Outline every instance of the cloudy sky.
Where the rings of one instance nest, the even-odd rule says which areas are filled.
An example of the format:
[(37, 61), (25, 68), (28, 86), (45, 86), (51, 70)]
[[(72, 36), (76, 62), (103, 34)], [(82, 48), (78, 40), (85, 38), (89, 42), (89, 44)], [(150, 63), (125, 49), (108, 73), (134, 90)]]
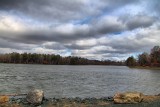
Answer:
[(158, 0), (0, 0), (0, 53), (5, 53), (16, 52), (23, 53), (21, 52), (40, 53), (55, 54), (59, 54), (63, 56), (78, 56), (93, 59), (106, 60), (104, 59), (119, 60), (127, 59), (126, 58), (131, 55), (136, 55), (144, 51), (149, 52), (152, 47), (156, 45), (160, 45), (160, 1)]

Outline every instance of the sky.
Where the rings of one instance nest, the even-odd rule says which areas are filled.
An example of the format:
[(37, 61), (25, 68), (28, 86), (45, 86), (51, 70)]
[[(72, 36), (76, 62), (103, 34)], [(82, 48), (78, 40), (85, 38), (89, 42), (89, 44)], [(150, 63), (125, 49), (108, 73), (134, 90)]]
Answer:
[(105, 60), (123, 60), (132, 55), (136, 56), (143, 52), (150, 52), (150, 50), (153, 46), (160, 45), (160, 1), (158, 0), (0, 0), (0, 53), (6, 53), (17, 52), (21, 53), (26, 52), (31, 53), (58, 54), (64, 56), (76, 56), (90, 59)]

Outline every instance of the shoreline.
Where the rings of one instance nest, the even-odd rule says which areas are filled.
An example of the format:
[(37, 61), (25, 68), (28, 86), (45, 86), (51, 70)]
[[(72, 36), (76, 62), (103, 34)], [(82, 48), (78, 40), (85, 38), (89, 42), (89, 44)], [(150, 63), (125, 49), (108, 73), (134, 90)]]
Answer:
[(0, 104), (0, 107), (160, 107), (160, 99), (154, 101), (148, 102), (144, 102), (132, 104), (115, 104), (113, 100), (114, 99), (108, 100), (108, 98), (99, 98), (101, 99), (93, 98), (87, 98), (83, 99), (79, 98), (50, 98), (44, 99), (41, 105), (35, 106), (37, 105), (28, 104), (25, 99), (26, 98), (11, 98), (9, 102), (10, 103)]
[[(157, 95), (143, 95), (143, 100), (137, 103), (123, 103), (119, 104), (114, 102), (115, 100), (115, 96), (111, 97), (93, 98), (78, 98), (80, 97), (72, 98), (44, 98), (41, 104), (36, 106), (37, 105), (29, 104), (24, 96), (14, 96), (10, 98), (9, 98), (8, 102), (4, 103), (0, 103), (0, 107), (160, 107), (160, 96), (159, 94)], [(125, 95), (127, 93), (126, 91)]]
[(114, 65), (108, 64), (104, 65), (106, 64), (74, 64), (76, 65), (68, 64), (45, 64), (31, 63), (6, 63), (0, 62), (0, 64), (9, 64), (22, 65), (51, 65), (64, 66), (124, 66), (128, 67), (125, 65), (115, 65), (113, 64)]
[(134, 67), (130, 67), (128, 68), (135, 69), (142, 69), (155, 70), (160, 70), (160, 67), (156, 67), (144, 66), (132, 66)]

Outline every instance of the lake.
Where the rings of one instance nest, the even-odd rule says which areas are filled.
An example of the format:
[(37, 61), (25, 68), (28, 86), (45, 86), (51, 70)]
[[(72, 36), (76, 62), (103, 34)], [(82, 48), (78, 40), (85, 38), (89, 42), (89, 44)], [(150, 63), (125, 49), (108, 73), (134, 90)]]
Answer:
[(0, 64), (0, 94), (15, 93), (26, 93), (31, 89), (36, 88), (44, 90), (46, 98), (47, 97), (54, 97), (58, 98), (67, 97), (82, 97), (80, 98), (92, 97), (101, 98), (99, 97), (113, 96), (116, 92), (135, 91), (142, 92), (145, 94), (159, 94), (160, 92), (160, 70), (133, 69), (123, 66), (94, 66), (96, 65), (90, 66), (79, 66), (57, 65), (43, 65), (9, 64)]

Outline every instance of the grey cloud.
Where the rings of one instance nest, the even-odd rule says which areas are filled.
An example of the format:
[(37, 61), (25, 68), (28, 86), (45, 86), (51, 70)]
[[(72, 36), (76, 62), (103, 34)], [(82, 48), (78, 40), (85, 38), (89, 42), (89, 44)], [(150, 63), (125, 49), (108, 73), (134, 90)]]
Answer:
[(23, 43), (19, 44), (21, 43), (16, 43), (2, 39), (0, 39), (0, 48), (7, 48), (21, 50), (27, 50), (31, 49), (32, 46), (32, 48), (37, 46), (34, 45), (22, 44)]
[(101, 0), (96, 3), (100, 2), (99, 3), (104, 5), (104, 7), (100, 9), (103, 10), (101, 11), (108, 13), (113, 11), (119, 8), (124, 7), (127, 5), (133, 4), (137, 5), (136, 4), (140, 3), (141, 0)]
[(155, 19), (151, 17), (143, 16), (140, 15), (140, 16), (133, 17), (133, 19), (130, 19), (127, 23), (128, 28), (132, 30), (133, 29), (140, 27), (148, 27), (152, 25), (155, 21)]
[(20, 44), (17, 44), (5, 41), (5, 40), (0, 39), (0, 47), (2, 48), (6, 48), (17, 49), (21, 49), (19, 45)]
[(94, 46), (82, 46), (72, 43), (74, 44), (69, 45), (65, 45), (66, 48), (73, 49), (83, 50), (88, 49)]
[(139, 27), (144, 28), (145, 28), (150, 26), (154, 24), (157, 20), (157, 18), (155, 17), (142, 14), (140, 14), (136, 15), (132, 16), (134, 15), (126, 15), (119, 17), (119, 21), (120, 19), (125, 25), (126, 23), (127, 28), (130, 30), (136, 29), (137, 28), (141, 28)]
[[(125, 35), (118, 36), (114, 37), (114, 36), (110, 38), (106, 38), (106, 40), (109, 39), (109, 42), (103, 43), (100, 44), (103, 45), (110, 46), (117, 51), (114, 51), (121, 54), (122, 52), (123, 54), (127, 53), (131, 53), (142, 52), (146, 51), (149, 52), (152, 47), (156, 45), (160, 45), (159, 41), (160, 37), (158, 36), (159, 34), (159, 30), (157, 29), (151, 28), (153, 29), (144, 28), (146, 29), (142, 29), (137, 32), (136, 32), (133, 34), (132, 32)], [(110, 51), (109, 53), (111, 53)]]
[[(99, 18), (91, 21), (88, 25), (90, 27), (86, 28), (77, 27), (77, 25), (73, 25), (73, 31), (70, 33), (62, 33), (61, 31), (57, 31), (55, 30), (57, 26), (52, 27), (48, 26), (47, 27), (51, 29), (47, 30), (44, 30), (37, 27), (35, 31), (34, 30), (26, 29), (26, 31), (19, 33), (12, 32), (6, 31), (8, 32), (2, 32), (0, 36), (5, 39), (9, 39), (18, 42), (34, 44), (39, 44), (43, 43), (47, 41), (68, 42), (75, 40), (87, 38), (99, 37), (101, 35), (120, 32), (125, 31), (128, 29), (132, 29), (140, 27), (146, 27), (150, 26), (153, 22), (152, 18), (139, 17), (138, 16), (135, 18), (130, 20), (125, 18), (126, 21), (127, 19), (127, 22), (123, 22), (123, 20), (117, 18), (117, 19), (112, 18), (108, 19)], [(79, 1), (72, 1), (60, 0), (56, 1), (48, 0), (39, 0), (37, 3), (37, 0), (24, 0), (26, 1), (18, 0), (14, 0), (14, 2), (10, 0), (3, 0), (1, 1), (0, 2), (0, 9), (11, 10), (17, 10), (28, 14), (34, 17), (44, 17), (46, 18), (43, 18), (48, 20), (48, 18), (54, 21), (55, 23), (55, 20), (63, 21), (64, 20), (60, 18), (64, 18), (66, 20), (70, 19), (74, 21), (74, 17), (81, 17), (80, 13), (81, 14), (82, 14), (87, 11), (87, 9), (86, 5), (83, 1), (77, 0)], [(113, 0), (107, 1), (109, 0), (103, 0), (99, 3), (105, 5), (104, 7), (112, 8), (113, 7), (120, 7), (127, 4), (136, 3), (140, 1), (138, 0), (119, 0), (117, 1)], [(62, 27), (64, 23), (61, 23)], [(78, 26), (82, 26), (84, 25), (80, 25)], [(86, 16), (81, 15), (84, 17)], [(138, 23), (135, 22), (138, 21)], [(95, 2), (98, 3), (100, 2)]]
[(43, 47), (49, 49), (58, 50), (62, 50), (66, 49), (63, 45), (63, 44), (57, 42), (53, 42), (48, 44), (43, 44)]
[[(119, 46), (114, 45), (113, 47), (121, 49), (122, 47), (126, 49), (127, 51), (131, 53), (132, 52), (139, 52), (146, 51), (150, 51), (150, 50), (153, 46), (157, 44), (157, 43), (152, 41), (152, 36), (149, 40), (149, 37), (148, 40), (144, 40), (147, 38), (141, 38), (143, 39), (138, 38), (134, 40), (128, 40), (128, 43), (124, 44), (120, 44)], [(156, 39), (157, 38), (153, 39), (156, 40)]]
[[(12, 10), (20, 12), (24, 14), (32, 17), (33, 18), (40, 19), (55, 20), (53, 21), (59, 20), (64, 21), (62, 20), (75, 19), (81, 17), (80, 14), (83, 9), (84, 5), (83, 2), (78, 1), (74, 1), (68, 0), (69, 1), (63, 0), (57, 0), (59, 1), (53, 0), (34, 0), (13, 0), (15, 1), (9, 0), (1, 0), (0, 3), (0, 9), (5, 10)], [(75, 12), (78, 11), (79, 9), (79, 12)]]
[(104, 39), (97, 39), (96, 45), (89, 48), (83, 49), (83, 51), (76, 51), (72, 54), (75, 55), (82, 55), (83, 57), (84, 52), (88, 52), (84, 54), (89, 57), (95, 56), (99, 56), (99, 55), (104, 58), (106, 57), (110, 58), (109, 57), (110, 54), (113, 59), (113, 57), (122, 58), (126, 58), (128, 55), (135, 54), (143, 52), (150, 52), (150, 50), (153, 46), (158, 45), (160, 45), (159, 41), (160, 37), (158, 36), (160, 31), (158, 29), (152, 28), (145, 28), (143, 29), (142, 29), (137, 32), (133, 33), (131, 32), (124, 35), (115, 36), (109, 37), (106, 36), (106, 38), (102, 37)]
[(121, 20), (120, 21), (117, 17), (107, 16), (105, 17), (104, 17), (94, 20), (95, 21), (91, 23), (93, 23), (92, 26), (94, 30), (97, 34), (95, 35), (98, 35), (112, 33), (120, 32), (126, 30), (126, 28), (125, 24), (123, 24)]
[[(99, 21), (85, 26), (86, 25), (72, 25), (71, 30), (68, 30), (69, 27), (63, 27), (63, 23), (61, 26), (60, 30), (55, 30), (60, 27), (59, 26), (55, 27), (47, 29), (49, 30), (42, 29), (38, 30), (39, 29), (35, 30), (26, 29), (26, 31), (21, 32), (17, 32), (1, 31), (0, 37), (4, 39), (8, 39), (17, 42), (33, 44), (40, 44), (49, 41), (53, 41), (62, 43), (66, 43), (74, 41), (74, 40), (85, 39), (101, 37), (101, 35), (108, 34), (113, 34), (118, 32), (127, 31), (128, 27), (127, 27), (128, 25), (130, 29), (134, 27), (137, 28), (144, 26), (150, 26), (148, 25), (153, 23), (146, 22), (148, 21), (152, 22), (148, 19), (145, 20), (148, 20), (137, 24), (132, 22), (136, 21), (134, 20), (128, 21), (127, 25), (124, 24), (123, 21), (117, 19), (113, 19), (109, 18), (111, 19), (103, 19)], [(84, 47), (82, 48), (77, 45), (71, 46), (74, 48), (78, 48), (81, 49), (86, 48), (88, 47)]]
[[(32, 18), (44, 20), (57, 21), (68, 21), (82, 18), (90, 16), (94, 16), (102, 13), (102, 11), (109, 11), (114, 10), (118, 8), (132, 3), (136, 3), (140, 1), (138, 0), (105, 0), (97, 1), (71, 0), (31, 0), (1, 0), (0, 3), (0, 9), (3, 10), (12, 10), (20, 12), (24, 14), (25, 15), (31, 16)], [(92, 2), (96, 2), (94, 6)], [(89, 7), (92, 5), (94, 7)]]
[[(93, 23), (91, 23), (87, 25), (81, 25), (67, 24), (69, 25), (63, 24), (53, 27), (45, 26), (49, 29), (39, 29), (38, 27), (34, 30), (28, 28), (24, 29), (26, 30), (21, 32), (7, 31), (1, 31), (0, 37), (5, 39), (9, 38), (8, 39), (18, 42), (35, 44), (39, 43), (37, 44), (43, 43), (47, 41), (51, 41), (64, 42), (70, 42), (74, 40), (82, 39), (87, 38), (92, 38), (101, 35), (109, 33), (119, 32), (125, 29), (122, 23), (117, 20), (114, 20), (112, 23), (112, 19), (108, 20), (104, 19), (106, 20), (101, 19), (103, 20)], [(11, 25), (6, 25), (9, 26)]]

